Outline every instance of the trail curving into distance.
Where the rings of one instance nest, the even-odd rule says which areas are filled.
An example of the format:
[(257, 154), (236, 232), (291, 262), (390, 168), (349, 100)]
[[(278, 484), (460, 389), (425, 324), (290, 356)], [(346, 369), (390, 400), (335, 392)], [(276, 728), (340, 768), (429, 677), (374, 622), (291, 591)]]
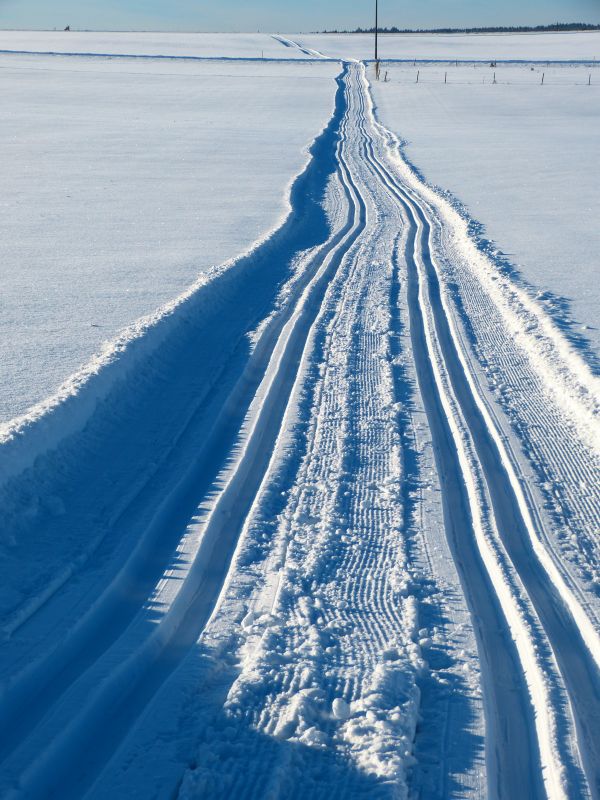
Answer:
[[(105, 462), (122, 428), (132, 465), (114, 477), (124, 490), (139, 464), (138, 484), (85, 557), (12, 626), (3, 662), (0, 724), (1, 793), (13, 798), (102, 796), (105, 787), (125, 797), (136, 759), (150, 769), (162, 758), (148, 732), (187, 717), (182, 697), (196, 660), (212, 635), (229, 635), (237, 655), (221, 677), (226, 710), (207, 699), (203, 713), (230, 720), (211, 729), (200, 714), (181, 728), (182, 745), (158, 789), (161, 796), (280, 797), (405, 797), (418, 788), (419, 716), (443, 706), (428, 686), (434, 673), (464, 701), (462, 717), (476, 717), (479, 691), (485, 719), (485, 767), (479, 765), (465, 720), (458, 714), (428, 738), (438, 750), (444, 797), (470, 784), (473, 797), (600, 798), (600, 652), (597, 632), (577, 589), (571, 586), (523, 481), (520, 464), (506, 443), (502, 410), (490, 408), (460, 330), (462, 310), (451, 306), (434, 231), (445, 222), (425, 196), (396, 169), (390, 134), (376, 121), (364, 65), (353, 63), (342, 69), (333, 120), (313, 147), (311, 164), (292, 190), (290, 218), (271, 240), (221, 274), (221, 287), (203, 287), (220, 300), (212, 321), (230, 309), (209, 346), (197, 382), (187, 378), (188, 362), (206, 331), (207, 321), (191, 311), (192, 319), (150, 356), (145, 376), (120, 385), (69, 445), (59, 480), (77, 480), (79, 451), (97, 466)], [(423, 628), (424, 605), (442, 602), (423, 595), (426, 583), (440, 582), (434, 545), (421, 530), (424, 502), (406, 483), (425, 484), (425, 454), (407, 443), (415, 434), (417, 406), (421, 406), (438, 496), (439, 532), (452, 556), (458, 607), (470, 617), (481, 677), (466, 689), (456, 669), (430, 666), (443, 648), (459, 661), (452, 620)], [(146, 419), (169, 430), (161, 452)], [(235, 324), (230, 307), (254, 295)], [(249, 563), (256, 572), (252, 587), (239, 590)], [(156, 447), (154, 472), (141, 470), (149, 454)], [(88, 486), (86, 504), (102, 503)]]

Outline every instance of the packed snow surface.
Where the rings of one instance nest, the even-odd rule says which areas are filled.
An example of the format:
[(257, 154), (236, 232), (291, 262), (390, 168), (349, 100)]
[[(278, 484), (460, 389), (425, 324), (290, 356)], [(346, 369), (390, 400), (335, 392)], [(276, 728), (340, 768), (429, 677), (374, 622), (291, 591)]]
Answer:
[[(387, 64), (387, 84), (373, 88), (373, 67), (360, 64), (199, 63), (114, 57), (13, 56), (9, 60), (7, 173), (13, 202), (4, 223), (22, 246), (33, 241), (45, 260), (20, 291), (12, 279), (12, 305), (37, 283), (37, 306), (15, 328), (39, 349), (49, 331), (66, 326), (77, 351), (81, 332), (120, 305), (131, 315), (200, 277), (159, 310), (130, 326), (49, 400), (0, 428), (0, 730), (0, 795), (15, 800), (155, 797), (218, 800), (499, 799), (588, 800), (600, 793), (600, 471), (599, 378), (561, 303), (513, 255), (486, 241), (473, 213), (478, 187), (459, 176), (449, 192), (412, 155), (391, 107), (414, 103), (433, 83), (439, 104), (449, 97), (448, 66), (416, 74)], [(455, 71), (458, 90), (496, 91), (510, 130), (518, 113), (554, 157), (560, 132), (547, 139), (515, 98), (530, 93), (595, 90), (550, 67), (545, 86), (534, 66), (489, 85), (490, 66)], [(494, 114), (486, 95), (473, 92), (478, 110), (462, 133), (473, 152), (484, 147), (481, 115)], [(51, 352), (34, 362), (17, 338), (24, 371), (52, 362)], [(319, 58), (319, 50), (280, 36), (279, 46)], [(509, 216), (508, 188), (498, 179), (493, 193)], [(207, 253), (226, 259), (235, 245), (240, 254), (208, 270)], [(572, 213), (563, 215), (565, 237), (578, 237)], [(524, 184), (539, 179), (519, 155)], [(474, 198), (461, 206), (454, 193), (471, 186)], [(36, 327), (50, 296), (51, 325)], [(524, 192), (513, 166), (505, 182)], [(484, 171), (483, 155), (463, 167)], [(578, 110), (583, 129), (597, 121)], [(552, 185), (545, 172), (537, 193)]]
[[(562, 60), (591, 61), (600, 60), (600, 32), (559, 33), (485, 34), (382, 34), (379, 38), (379, 57), (383, 59), (418, 60), (512, 60), (539, 61)], [(370, 34), (301, 34), (290, 37), (304, 46), (318, 50), (329, 57), (366, 60), (374, 58), (374, 36)]]
[(598, 222), (600, 169), (600, 69), (569, 66), (560, 67), (509, 65), (466, 67), (420, 65), (418, 84), (415, 68), (393, 64), (383, 66), (389, 82), (374, 82), (374, 96), (380, 120), (406, 143), (406, 155), (429, 182), (449, 192), (465, 206), (466, 213), (485, 228), (479, 234), (493, 241), (497, 257), (509, 262), (536, 291), (552, 293), (556, 298), (547, 297), (548, 310), (560, 311), (562, 298), (570, 303), (560, 319), (572, 323), (572, 330), (590, 340), (600, 356), (600, 226)]
[(288, 47), (271, 34), (162, 33), (118, 32), (44, 31), (0, 31), (0, 50), (36, 52), (106, 54), (197, 58), (300, 59), (310, 57), (299, 48)]
[(179, 294), (204, 271), (237, 255), (274, 227), (287, 212), (287, 190), (291, 179), (307, 162), (309, 145), (331, 117), (338, 64), (214, 63), (0, 55), (0, 86), (3, 109), (3, 144), (0, 160), (2, 182), (0, 232), (0, 387), (0, 421), (9, 420), (51, 393), (121, 329)]

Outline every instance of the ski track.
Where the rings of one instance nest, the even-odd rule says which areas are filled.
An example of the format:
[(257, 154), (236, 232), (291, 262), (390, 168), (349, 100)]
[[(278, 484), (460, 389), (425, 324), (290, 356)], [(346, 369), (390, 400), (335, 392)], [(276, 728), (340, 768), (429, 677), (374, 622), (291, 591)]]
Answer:
[[(395, 139), (376, 119), (363, 64), (345, 64), (331, 123), (313, 147), (311, 162), (292, 190), (290, 218), (278, 232), (175, 308), (162, 344), (147, 356), (152, 368), (137, 379), (121, 379), (103, 401), (118, 412), (108, 424), (98, 409), (85, 428), (6, 485), (8, 511), (30, 494), (46, 463), (59, 465), (54, 490), (78, 472), (78, 450), (89, 454), (79, 490), (127, 426), (125, 462), (81, 502), (79, 524), (92, 522), (91, 544), (31, 607), (15, 609), (6, 630), (0, 715), (3, 731), (0, 790), (5, 797), (70, 797), (132, 794), (128, 780), (171, 758), (156, 796), (253, 798), (461, 796), (509, 798), (600, 797), (600, 645), (590, 581), (597, 580), (598, 471), (592, 436), (591, 381), (541, 311), (504, 276), (492, 276), (489, 263), (467, 262), (443, 202), (405, 166)], [(254, 291), (256, 295), (219, 346), (218, 335), (195, 353), (207, 323), (202, 315), (216, 297), (215, 332), (227, 331), (218, 314)], [(159, 732), (179, 719), (187, 742), (166, 744)], [(102, 489), (107, 484), (120, 504), (101, 525)], [(145, 464), (159, 441), (163, 448), (132, 486), (126, 463)], [(472, 737), (481, 717), (481, 697), (485, 719), (485, 767)], [(444, 536), (454, 563), (442, 569), (435, 536)], [(536, 367), (538, 354), (551, 361), (561, 386)], [(568, 553), (556, 527), (566, 522), (573, 533)], [(439, 532), (423, 522), (424, 513), (437, 508)], [(430, 485), (439, 495), (425, 500), (426, 469), (435, 469)], [(510, 326), (525, 315), (529, 321), (516, 337)], [(423, 762), (428, 756), (440, 765), (437, 777)], [(185, 378), (192, 355), (199, 374)], [(60, 514), (49, 529), (61, 531)], [(284, 47), (300, 46), (277, 35)]]
[(331, 60), (331, 58), (317, 50), (306, 48), (294, 40), (288, 39), (280, 35), (273, 35), (271, 37), (280, 43), (285, 47), (299, 50), (302, 53), (309, 58), (318, 59)]

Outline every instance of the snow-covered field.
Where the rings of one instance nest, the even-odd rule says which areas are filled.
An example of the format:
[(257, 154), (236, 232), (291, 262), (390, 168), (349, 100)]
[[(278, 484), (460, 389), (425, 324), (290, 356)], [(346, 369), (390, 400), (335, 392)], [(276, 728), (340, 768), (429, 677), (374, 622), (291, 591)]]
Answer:
[[(572, 325), (572, 331), (587, 338), (600, 356), (600, 230), (599, 226), (600, 144), (600, 69), (577, 66), (554, 67), (521, 65), (477, 66), (419, 66), (419, 84), (414, 66), (382, 65), (390, 82), (374, 82), (374, 96), (380, 120), (406, 142), (406, 155), (430, 184), (441, 187), (464, 205), (467, 215), (484, 226), (479, 236), (493, 240), (498, 257), (515, 267), (536, 292), (547, 293), (546, 306)], [(562, 300), (567, 300), (570, 308), (564, 309)]]
[[(14, 800), (96, 798), (387, 800), (595, 800), (600, 797), (600, 383), (569, 314), (593, 328), (595, 226), (599, 186), (584, 150), (597, 147), (597, 86), (587, 86), (574, 66), (534, 68), (498, 66), (496, 84), (489, 66), (421, 66), (386, 64), (388, 83), (376, 85), (371, 64), (319, 62), (318, 38), (283, 37), (273, 44), (313, 59), (275, 62), (4, 54), (0, 60), (8, 129), (0, 265), (13, 264), (1, 298), (2, 352), (15, 385), (42, 395), (50, 375), (63, 376), (124, 323), (170, 299), (158, 312), (133, 324), (51, 401), (0, 428), (0, 796)], [(194, 38), (148, 35), (155, 51), (191, 48)], [(224, 50), (224, 37), (206, 38), (206, 53)], [(571, 313), (550, 291), (573, 298)], [(508, 48), (522, 46), (522, 37), (502, 37)], [(565, 53), (565, 37), (555, 38), (555, 56)], [(133, 36), (124, 34), (114, 46), (133, 47)]]
[[(379, 58), (386, 59), (413, 60), (459, 60), (580, 61), (600, 61), (600, 31), (578, 33), (466, 34), (386, 34), (379, 37)], [(330, 57), (368, 60), (374, 58), (374, 38), (372, 34), (302, 34), (289, 37), (308, 48), (315, 49)]]
[(99, 32), (61, 31), (57, 32), (41, 31), (0, 31), (0, 51), (11, 51), (95, 54), (109, 54), (195, 58), (260, 59), (300, 59), (309, 57), (300, 48), (287, 46), (274, 36), (266, 33), (210, 34)]
[(286, 188), (308, 159), (307, 148), (331, 116), (338, 64), (215, 63), (0, 55), (0, 65), (4, 142), (0, 156), (2, 216), (0, 220), (0, 386), (0, 422), (9, 420), (44, 399), (122, 329), (184, 291), (200, 274), (242, 252), (278, 224), (287, 211)]

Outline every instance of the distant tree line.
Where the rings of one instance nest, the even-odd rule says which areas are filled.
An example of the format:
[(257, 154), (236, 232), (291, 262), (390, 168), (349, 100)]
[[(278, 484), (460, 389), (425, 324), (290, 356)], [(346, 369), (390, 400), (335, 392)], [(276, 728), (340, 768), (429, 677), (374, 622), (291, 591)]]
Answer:
[[(539, 32), (576, 31), (589, 31), (600, 30), (600, 25), (581, 23), (556, 23), (548, 25), (528, 26), (501, 26), (489, 27), (455, 28), (413, 29), (402, 29), (395, 27), (385, 28), (379, 28), (379, 33), (404, 34), (412, 34), (433, 33), (437, 34), (466, 33), (516, 33)], [(375, 28), (359, 28), (351, 31), (345, 30), (325, 30), (320, 33), (375, 33)]]

